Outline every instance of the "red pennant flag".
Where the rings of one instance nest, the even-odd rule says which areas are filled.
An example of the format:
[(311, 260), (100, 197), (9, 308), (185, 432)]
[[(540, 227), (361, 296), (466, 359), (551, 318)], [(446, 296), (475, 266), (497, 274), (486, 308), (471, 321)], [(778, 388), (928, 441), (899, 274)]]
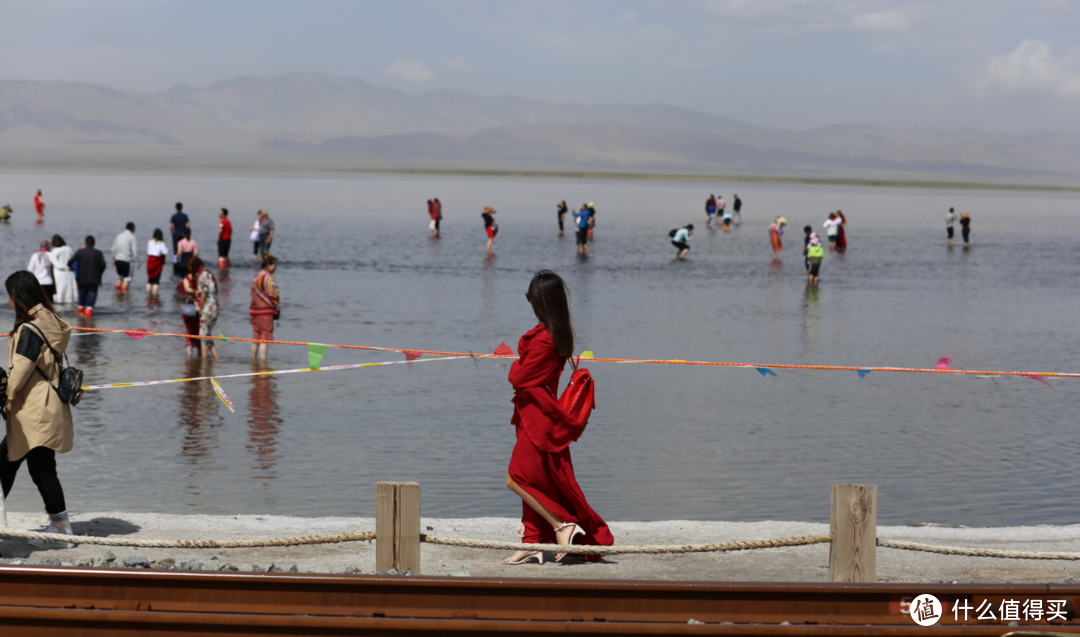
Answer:
[(146, 329), (137, 329), (124, 332), (128, 335), (128, 336), (136, 340), (140, 340), (145, 337), (145, 333), (149, 331)]
[(1028, 375), (1024, 377), (1035, 380), (1044, 384), (1051, 389), (1055, 393), (1056, 393), (1051, 384), (1041, 376), (1032, 374), (1034, 375)]
[(504, 342), (495, 349), (494, 353), (495, 355), (510, 356), (514, 355), (513, 349)]
[(417, 359), (421, 358), (423, 354), (420, 352), (408, 351), (404, 351), (405, 359), (410, 362)]

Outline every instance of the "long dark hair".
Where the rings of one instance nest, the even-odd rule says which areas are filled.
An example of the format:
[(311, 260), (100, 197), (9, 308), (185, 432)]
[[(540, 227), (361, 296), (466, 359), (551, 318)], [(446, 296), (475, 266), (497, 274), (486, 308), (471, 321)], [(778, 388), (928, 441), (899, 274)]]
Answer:
[[(47, 296), (35, 275), (25, 270), (20, 270), (9, 276), (6, 280), (5, 285), (7, 293), (11, 300), (16, 314), (16, 324), (32, 321), (36, 317), (36, 313), (31, 315), (31, 310), (39, 304), (51, 312), (55, 312), (54, 306)], [(10, 335), (15, 335), (13, 329)]]
[(552, 271), (544, 269), (537, 272), (530, 283), (528, 296), (536, 317), (545, 326), (555, 345), (557, 351), (561, 357), (568, 358), (572, 356), (575, 338), (568, 303), (568, 292), (562, 278)]

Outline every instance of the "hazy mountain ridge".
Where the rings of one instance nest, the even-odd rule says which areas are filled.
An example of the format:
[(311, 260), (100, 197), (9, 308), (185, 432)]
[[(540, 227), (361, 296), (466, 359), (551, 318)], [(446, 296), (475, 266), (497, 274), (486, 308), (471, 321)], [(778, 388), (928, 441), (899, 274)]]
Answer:
[(724, 117), (665, 105), (598, 105), (564, 104), (511, 97), (482, 97), (445, 89), (415, 96), (355, 79), (316, 74), (291, 74), (267, 78), (242, 76), (200, 88), (180, 85), (158, 93), (124, 91), (81, 83), (0, 81), (0, 144), (31, 154), (35, 150), (106, 144), (116, 152), (138, 153), (147, 149), (226, 150), (244, 153), (274, 153), (303, 162), (313, 154), (380, 159), (502, 161), (642, 170), (783, 173), (872, 172), (996, 178), (1012, 176), (1075, 183), (1080, 181), (1080, 135), (1049, 133), (1018, 135), (972, 130), (892, 129), (859, 124), (836, 125), (809, 131), (783, 131), (755, 126)]

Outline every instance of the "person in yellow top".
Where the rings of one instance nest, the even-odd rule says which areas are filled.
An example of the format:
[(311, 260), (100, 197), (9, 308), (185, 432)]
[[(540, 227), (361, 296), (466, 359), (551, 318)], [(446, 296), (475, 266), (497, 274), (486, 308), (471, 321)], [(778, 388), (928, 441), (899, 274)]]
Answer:
[(808, 273), (808, 285), (812, 287), (817, 287), (819, 282), (820, 267), (824, 254), (824, 250), (815, 232), (810, 235), (810, 242), (807, 248), (806, 255), (809, 266)]
[[(68, 452), (73, 448), (74, 432), (70, 405), (62, 402), (55, 388), (59, 380), (60, 358), (68, 346), (71, 328), (57, 314), (36, 277), (28, 271), (18, 271), (6, 279), (7, 300), (15, 312), (16, 322), (9, 338), (9, 375), (0, 382), (6, 385), (6, 436), (0, 446), (0, 480), (5, 498), (11, 490), (18, 470), (23, 462), (27, 462), (31, 478), (41, 494), (51, 522), (45, 532), (72, 535), (63, 489), (57, 476), (55, 454)], [(70, 544), (31, 540), (31, 544), (53, 548), (72, 548)]]

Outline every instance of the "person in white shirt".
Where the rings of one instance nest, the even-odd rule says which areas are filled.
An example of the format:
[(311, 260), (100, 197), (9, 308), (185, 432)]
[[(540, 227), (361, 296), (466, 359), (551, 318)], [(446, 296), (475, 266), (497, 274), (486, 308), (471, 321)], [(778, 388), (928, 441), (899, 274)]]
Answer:
[(945, 218), (947, 231), (947, 248), (951, 248), (954, 235), (954, 225), (957, 219), (957, 216), (954, 210), (951, 206)]
[(54, 283), (52, 263), (49, 257), (49, 251), (52, 243), (48, 240), (41, 240), (39, 251), (31, 256), (27, 270), (34, 274), (44, 291), (47, 299), (52, 300), (55, 294), (56, 290)]
[(54, 302), (58, 304), (68, 304), (77, 302), (77, 287), (74, 273), (68, 265), (74, 256), (74, 251), (65, 242), (59, 234), (53, 236), (51, 243), (52, 248), (49, 254), (56, 290)]
[(826, 232), (828, 238), (830, 251), (835, 251), (837, 238), (839, 230), (840, 222), (835, 213), (830, 213), (828, 219), (825, 221), (823, 226)]
[(250, 239), (253, 243), (254, 262), (257, 267), (260, 261), (259, 248), (259, 239), (260, 219), (261, 215), (257, 215), (254, 225), (248, 228), (251, 232)]

